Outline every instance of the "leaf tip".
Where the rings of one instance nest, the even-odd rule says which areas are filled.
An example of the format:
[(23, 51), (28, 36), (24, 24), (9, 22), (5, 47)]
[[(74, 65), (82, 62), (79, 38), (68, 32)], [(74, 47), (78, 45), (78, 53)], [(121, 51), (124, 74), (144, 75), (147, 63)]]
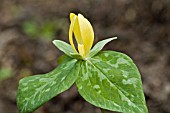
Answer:
[(55, 42), (58, 40), (53, 40), (52, 43), (55, 44)]
[(60, 42), (60, 40), (53, 40), (52, 43), (56, 46), (58, 47)]
[(117, 39), (117, 37), (112, 37), (111, 40)]

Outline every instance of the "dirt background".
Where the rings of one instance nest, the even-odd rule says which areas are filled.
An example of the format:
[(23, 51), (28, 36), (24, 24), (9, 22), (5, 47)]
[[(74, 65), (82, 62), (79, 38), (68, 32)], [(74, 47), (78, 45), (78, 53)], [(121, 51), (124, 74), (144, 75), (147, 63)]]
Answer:
[[(142, 76), (143, 85), (149, 113), (170, 113), (170, 0), (47, 0), (0, 0), (0, 80), (0, 113), (18, 113), (16, 102), (16, 93), (19, 79), (28, 76), (48, 72), (57, 66), (57, 58), (62, 54), (51, 42), (52, 40), (57, 39), (63, 40), (68, 42), (69, 14), (70, 12), (81, 13), (90, 20), (94, 28), (95, 34), (95, 43), (99, 40), (114, 36), (118, 36), (118, 40), (109, 43), (104, 49), (113, 50), (123, 52), (131, 56), (139, 68)], [(100, 113), (99, 109), (91, 105), (81, 98), (77, 91), (75, 85), (72, 88), (56, 97), (34, 112), (35, 113)]]

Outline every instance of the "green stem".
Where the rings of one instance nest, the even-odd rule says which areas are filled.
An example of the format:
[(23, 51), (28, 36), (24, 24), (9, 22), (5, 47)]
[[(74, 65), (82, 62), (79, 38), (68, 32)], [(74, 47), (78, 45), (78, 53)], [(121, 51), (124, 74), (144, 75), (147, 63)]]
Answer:
[(106, 113), (106, 111), (104, 109), (100, 108), (100, 109), (102, 113)]

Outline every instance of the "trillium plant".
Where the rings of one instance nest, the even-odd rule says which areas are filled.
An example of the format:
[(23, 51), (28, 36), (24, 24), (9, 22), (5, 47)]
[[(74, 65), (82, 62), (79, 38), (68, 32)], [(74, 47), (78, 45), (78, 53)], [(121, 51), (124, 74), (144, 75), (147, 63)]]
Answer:
[[(107, 112), (105, 110), (115, 111), (125, 113), (148, 113), (144, 96), (140, 74), (136, 66), (130, 57), (122, 53), (114, 51), (101, 51), (104, 46), (109, 42), (117, 38), (116, 37), (107, 39), (100, 41), (92, 48), (93, 43), (94, 39), (94, 34), (93, 29), (90, 23), (84, 16), (80, 14), (76, 15), (72, 13), (70, 15), (70, 20), (71, 22), (69, 30), (69, 39), (70, 45), (60, 40), (54, 40), (53, 42), (55, 46), (65, 54), (61, 63), (57, 68), (46, 74), (31, 76), (24, 78), (19, 81), (19, 84), (17, 96), (17, 105), (19, 109), (20, 113), (30, 113), (38, 108), (54, 97), (68, 89), (75, 83), (80, 94), (86, 101), (95, 106), (100, 108), (103, 113)], [(77, 47), (75, 47), (73, 39), (73, 34), (77, 43)]]

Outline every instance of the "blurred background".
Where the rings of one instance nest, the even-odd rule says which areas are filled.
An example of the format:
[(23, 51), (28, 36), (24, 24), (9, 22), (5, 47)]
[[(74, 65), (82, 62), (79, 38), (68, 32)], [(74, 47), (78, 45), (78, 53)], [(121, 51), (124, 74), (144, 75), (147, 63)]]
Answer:
[[(0, 0), (0, 113), (18, 113), (16, 102), (16, 93), (18, 85), (18, 81), (22, 78), (27, 76), (49, 72), (58, 65), (57, 60), (59, 56), (63, 54), (52, 44), (52, 40), (59, 39), (68, 42), (69, 16), (69, 12), (80, 13), (87, 17), (92, 24), (95, 32), (95, 43), (100, 40), (117, 35), (118, 38), (107, 45), (104, 49), (113, 50), (123, 52), (131, 56), (139, 68), (142, 76), (143, 85), (149, 113), (170, 113), (170, 0), (47, 0)], [(66, 92), (59, 95), (34, 112), (35, 113), (100, 113), (99, 109), (89, 104), (79, 95), (75, 86), (74, 86)], [(116, 113), (114, 112), (108, 112), (109, 113)]]

